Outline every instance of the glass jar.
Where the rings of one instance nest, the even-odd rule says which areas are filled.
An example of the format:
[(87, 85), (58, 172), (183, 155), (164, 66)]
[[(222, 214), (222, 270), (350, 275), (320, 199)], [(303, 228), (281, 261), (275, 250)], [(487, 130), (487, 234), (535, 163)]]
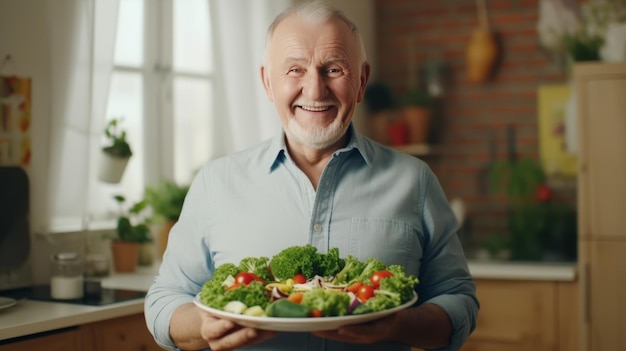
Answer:
[(52, 256), (51, 273), (50, 287), (51, 297), (55, 299), (78, 299), (83, 297), (83, 264), (79, 254), (74, 252), (67, 252), (63, 253), (58, 253)]

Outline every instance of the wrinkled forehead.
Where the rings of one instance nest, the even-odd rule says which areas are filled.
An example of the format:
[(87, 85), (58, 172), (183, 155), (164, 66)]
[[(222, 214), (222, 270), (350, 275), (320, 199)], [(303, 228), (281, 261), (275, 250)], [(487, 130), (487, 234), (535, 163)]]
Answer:
[(267, 44), (270, 51), (277, 50), (281, 51), (294, 46), (308, 46), (310, 48), (320, 45), (341, 48), (354, 57), (358, 57), (359, 50), (358, 45), (358, 40), (347, 24), (339, 19), (333, 17), (305, 19), (293, 14), (283, 19), (276, 27)]
[(289, 35), (295, 38), (299, 35), (319, 37), (322, 31), (324, 31), (324, 35), (331, 36), (341, 43), (350, 53), (356, 55), (361, 62), (366, 61), (365, 52), (358, 31), (354, 25), (339, 17), (324, 12), (312, 14), (293, 12), (280, 17), (271, 25), (267, 35), (264, 60), (267, 64), (272, 45), (284, 40)]

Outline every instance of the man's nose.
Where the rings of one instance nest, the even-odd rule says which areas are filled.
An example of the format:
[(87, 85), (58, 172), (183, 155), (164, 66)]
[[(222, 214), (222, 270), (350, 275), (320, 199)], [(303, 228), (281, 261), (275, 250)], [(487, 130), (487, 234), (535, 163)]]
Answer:
[(328, 91), (325, 78), (320, 72), (316, 71), (309, 71), (306, 75), (303, 81), (302, 91), (304, 96), (313, 101), (317, 101), (321, 100), (326, 97)]

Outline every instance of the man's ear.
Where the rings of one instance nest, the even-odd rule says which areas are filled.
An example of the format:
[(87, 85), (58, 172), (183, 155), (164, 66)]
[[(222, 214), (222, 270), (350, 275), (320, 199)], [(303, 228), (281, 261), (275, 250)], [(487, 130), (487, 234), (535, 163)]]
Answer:
[(360, 103), (363, 99), (366, 86), (370, 76), (371, 71), (371, 67), (369, 63), (370, 62), (365, 61), (362, 65), (361, 70), (359, 91), (357, 101), (358, 102)]
[(274, 100), (272, 90), (270, 85), (269, 72), (268, 68), (264, 65), (261, 65), (260, 70), (261, 77), (266, 93), (268, 97), (269, 101), (273, 102)]

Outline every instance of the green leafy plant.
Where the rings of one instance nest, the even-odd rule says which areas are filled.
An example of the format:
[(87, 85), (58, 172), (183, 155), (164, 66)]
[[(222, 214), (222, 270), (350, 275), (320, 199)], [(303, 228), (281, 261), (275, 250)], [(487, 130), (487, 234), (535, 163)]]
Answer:
[(518, 260), (543, 260), (547, 254), (556, 254), (570, 260), (575, 259), (576, 251), (576, 219), (575, 210), (570, 206), (555, 199), (552, 190), (547, 184), (547, 177), (540, 165), (533, 158), (524, 158), (518, 161), (500, 161), (495, 163), (490, 173), (490, 180), (493, 192), (506, 194), (509, 203), (506, 234), (494, 234), (483, 241), (483, 247), (493, 255), (497, 255), (498, 251), (510, 251), (511, 259)]
[(105, 129), (105, 135), (110, 144), (102, 148), (104, 152), (116, 157), (125, 158), (132, 156), (132, 151), (130, 146), (126, 139), (126, 131), (119, 129), (120, 120), (114, 118), (109, 121)]
[(117, 219), (116, 235), (117, 234), (116, 240), (127, 242), (145, 243), (153, 241), (152, 240), (149, 227), (149, 220), (142, 216), (142, 212), (146, 209), (148, 204), (146, 200), (142, 200), (133, 204), (126, 210), (124, 210), (125, 197), (121, 195), (115, 195), (113, 198), (117, 201), (120, 206), (121, 212)]
[(517, 161), (501, 160), (494, 163), (491, 168), (489, 174), (489, 181), (492, 193), (502, 193), (506, 194), (512, 206), (516, 207), (524, 204), (535, 191), (539, 185), (545, 182), (546, 176), (539, 164), (533, 158), (523, 158)]
[(413, 89), (404, 94), (400, 99), (400, 105), (408, 107), (408, 106), (429, 108), (432, 107), (433, 101), (433, 97), (429, 94), (427, 90), (423, 89)]
[(590, 34), (585, 31), (581, 31), (577, 33), (569, 35), (565, 35), (564, 42), (565, 47), (570, 54), (573, 61), (579, 62), (586, 61), (600, 61), (600, 50), (604, 43), (604, 38), (600, 36)]
[(173, 181), (169, 180), (164, 180), (151, 187), (146, 187), (145, 192), (145, 198), (148, 204), (150, 205), (154, 212), (156, 219), (163, 220), (177, 221), (180, 215), (185, 198), (189, 189), (189, 185), (179, 185)]
[(382, 111), (389, 110), (395, 108), (395, 103), (393, 95), (390, 88), (386, 84), (382, 82), (373, 82), (367, 85), (364, 95), (364, 102), (368, 112), (374, 114)]

